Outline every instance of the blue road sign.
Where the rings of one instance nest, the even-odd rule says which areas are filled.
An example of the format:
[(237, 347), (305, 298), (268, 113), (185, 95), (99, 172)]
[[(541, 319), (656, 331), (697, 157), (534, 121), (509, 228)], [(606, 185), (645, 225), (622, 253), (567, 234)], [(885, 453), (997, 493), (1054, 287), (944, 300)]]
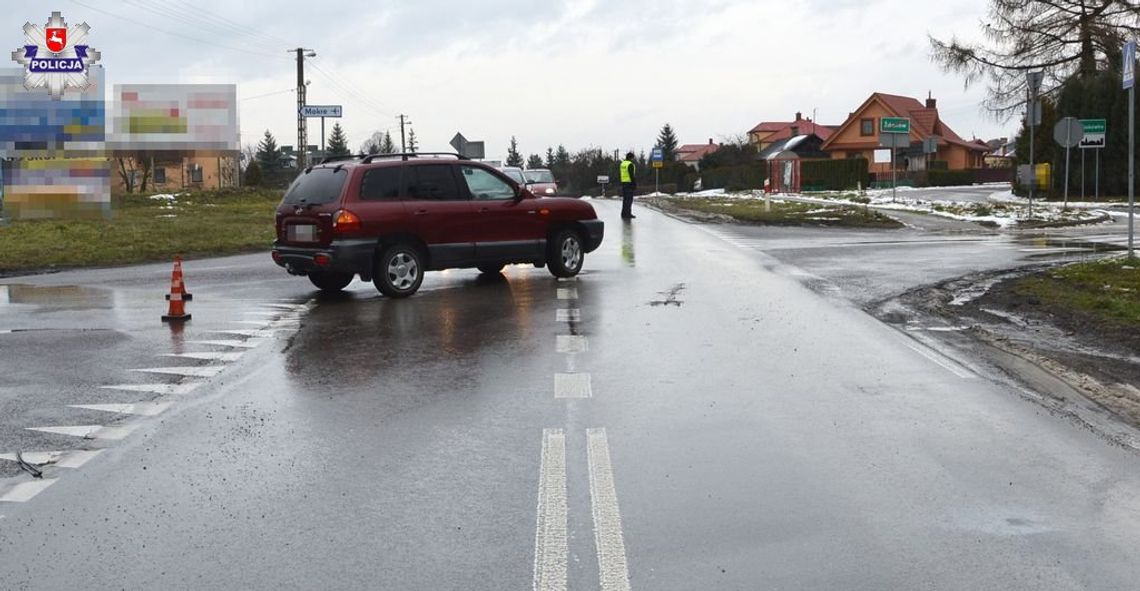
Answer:
[(1135, 83), (1136, 45), (1136, 41), (1128, 41), (1124, 47), (1123, 80), (1123, 89), (1131, 89)]
[(651, 152), (650, 161), (653, 162), (663, 161), (664, 159), (663, 149), (659, 147), (654, 147)]
[(342, 106), (338, 105), (304, 105), (300, 110), (302, 115), (306, 117), (324, 117), (337, 118), (342, 117)]

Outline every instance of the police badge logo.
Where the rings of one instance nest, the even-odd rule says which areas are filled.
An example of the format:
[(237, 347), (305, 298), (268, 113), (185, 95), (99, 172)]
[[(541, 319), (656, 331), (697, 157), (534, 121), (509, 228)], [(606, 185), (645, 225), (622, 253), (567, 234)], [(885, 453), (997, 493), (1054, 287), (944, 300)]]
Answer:
[(101, 56), (99, 52), (86, 45), (87, 38), (90, 27), (85, 23), (69, 27), (59, 12), (53, 12), (45, 27), (40, 27), (29, 22), (24, 25), (25, 45), (12, 53), (12, 59), (25, 68), (25, 89), (47, 88), (53, 99), (60, 100), (67, 87), (86, 91), (90, 84), (88, 67), (97, 62)]

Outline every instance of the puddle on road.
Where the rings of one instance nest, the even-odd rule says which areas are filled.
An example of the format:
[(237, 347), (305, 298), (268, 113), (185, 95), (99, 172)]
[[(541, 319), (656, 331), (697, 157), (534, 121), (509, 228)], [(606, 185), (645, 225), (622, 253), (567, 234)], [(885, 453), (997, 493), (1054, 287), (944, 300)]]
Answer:
[(1077, 259), (1079, 254), (1084, 256), (1126, 250), (1123, 246), (1109, 243), (1089, 241), (1085, 239), (1042, 236), (1018, 238), (1015, 243), (1029, 247), (1021, 251), (1026, 254), (1026, 258), (1042, 258), (1071, 256)]
[(110, 290), (78, 286), (60, 286), (44, 287), (22, 284), (0, 285), (0, 310), (8, 306), (27, 305), (43, 308), (62, 309), (110, 309), (114, 307), (114, 294)]

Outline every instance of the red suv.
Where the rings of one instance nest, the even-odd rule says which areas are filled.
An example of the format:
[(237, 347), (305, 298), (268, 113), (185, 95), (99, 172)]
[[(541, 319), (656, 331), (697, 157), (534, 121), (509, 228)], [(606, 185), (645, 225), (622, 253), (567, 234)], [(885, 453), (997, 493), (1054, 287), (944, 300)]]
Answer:
[(585, 253), (594, 251), (602, 242), (604, 227), (590, 204), (574, 199), (538, 197), (491, 166), (452, 155), (405, 154), (358, 157), (309, 167), (293, 181), (277, 210), (273, 260), (294, 275), (306, 275), (315, 286), (325, 291), (340, 291), (356, 276), (373, 281), (379, 292), (391, 297), (407, 297), (418, 291), (425, 271), (452, 268), (476, 268), (485, 273), (498, 273), (505, 264), (524, 263), (547, 268), (557, 277), (571, 277), (581, 270)]

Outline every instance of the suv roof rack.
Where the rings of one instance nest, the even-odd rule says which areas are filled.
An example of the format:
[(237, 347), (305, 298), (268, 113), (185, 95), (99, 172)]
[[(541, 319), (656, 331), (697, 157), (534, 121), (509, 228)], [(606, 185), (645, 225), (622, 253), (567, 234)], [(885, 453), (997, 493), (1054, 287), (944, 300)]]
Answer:
[(367, 164), (379, 159), (398, 158), (406, 161), (410, 158), (429, 157), (438, 157), (445, 156), (452, 157), (458, 160), (471, 160), (467, 157), (453, 152), (407, 152), (403, 153), (379, 154), (366, 155), (361, 162)]
[(359, 159), (357, 158), (362, 158), (365, 156), (358, 154), (348, 154), (350, 155), (334, 156), (328, 156), (323, 158), (318, 164), (322, 164), (341, 161)]

